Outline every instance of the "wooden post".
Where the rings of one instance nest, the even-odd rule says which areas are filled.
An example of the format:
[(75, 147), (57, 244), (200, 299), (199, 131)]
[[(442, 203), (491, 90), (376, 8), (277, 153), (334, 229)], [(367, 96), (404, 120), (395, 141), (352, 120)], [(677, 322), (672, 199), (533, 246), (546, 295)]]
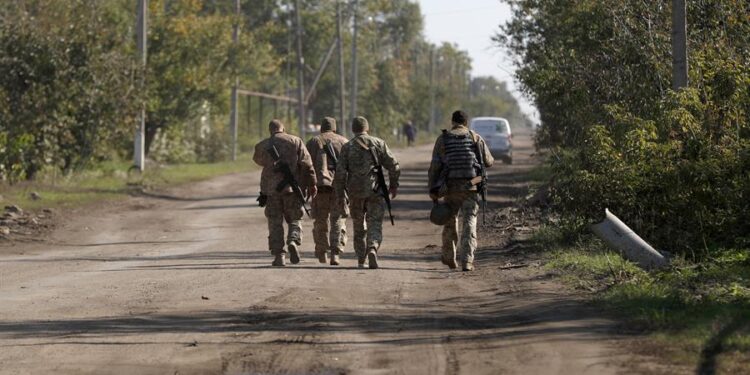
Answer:
[(302, 48), (302, 29), (300, 9), (300, 4), (299, 0), (295, 0), (296, 38), (297, 62), (298, 103), (298, 110), (300, 135), (304, 140), (306, 129), (306, 115), (305, 104), (304, 81), (304, 67), (305, 63)]
[(688, 54), (687, 49), (686, 0), (673, 0), (672, 19), (672, 41), (673, 63), (673, 75), (672, 84), (673, 90), (677, 91), (684, 87), (688, 87)]
[(342, 23), (340, 5), (340, 1), (337, 1), (336, 8), (336, 24), (337, 38), (338, 60), (338, 65), (339, 73), (338, 71), (339, 85), (339, 120), (340, 122), (337, 127), (340, 134), (347, 136), (348, 130), (345, 103), (345, 72), (342, 33)]

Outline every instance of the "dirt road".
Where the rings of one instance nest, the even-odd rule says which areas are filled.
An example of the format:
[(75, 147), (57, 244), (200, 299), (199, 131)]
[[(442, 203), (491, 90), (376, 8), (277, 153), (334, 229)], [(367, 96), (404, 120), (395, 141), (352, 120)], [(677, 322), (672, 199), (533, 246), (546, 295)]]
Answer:
[[(439, 229), (427, 221), (429, 205), (424, 192), (428, 147), (398, 152), (404, 170), (402, 194), (394, 201), (397, 227), (386, 226), (379, 270), (359, 270), (350, 245), (341, 268), (319, 265), (311, 255), (311, 223), (307, 221), (302, 265), (283, 268), (270, 268), (271, 257), (266, 246), (267, 231), (262, 212), (255, 204), (259, 174), (231, 175), (157, 195), (140, 197), (72, 217), (42, 243), (0, 245), (0, 373), (235, 374), (317, 373), (322, 374), (454, 374), (509, 373), (540, 374), (617, 373), (631, 356), (620, 347), (626, 339), (615, 334), (615, 324), (600, 317), (566, 294), (538, 268), (498, 269), (514, 257), (511, 251), (498, 246), (495, 238), (481, 237), (476, 272), (468, 273), (450, 271), (438, 261)], [(523, 174), (532, 164), (529, 138), (518, 137), (514, 166), (498, 165), (493, 172), (493, 207), (507, 206), (512, 197), (525, 191)]]

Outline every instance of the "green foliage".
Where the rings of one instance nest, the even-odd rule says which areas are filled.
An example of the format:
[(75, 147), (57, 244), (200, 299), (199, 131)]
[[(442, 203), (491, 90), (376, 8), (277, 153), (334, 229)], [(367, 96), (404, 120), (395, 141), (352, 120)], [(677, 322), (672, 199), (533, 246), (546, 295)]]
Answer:
[[(132, 84), (132, 68), (129, 58), (112, 46), (122, 35), (98, 32), (110, 21), (111, 8), (92, 6), (91, 1), (77, 0), (65, 4), (42, 2), (30, 6), (31, 10), (55, 12), (55, 20), (38, 19), (25, 12), (19, 12), (13, 21), (0, 24), (0, 150), (0, 178), (13, 181), (24, 178), (32, 178), (44, 168), (58, 168), (65, 172), (81, 168), (91, 161), (106, 158), (108, 151), (102, 146), (118, 141), (127, 132), (136, 100)], [(50, 22), (45, 29), (39, 26), (46, 21)], [(67, 27), (67, 21), (81, 27)]]
[(670, 1), (603, 1), (581, 0), (571, 2), (519, 0), (511, 2), (516, 16), (497, 39), (515, 54), (519, 68), (518, 76), (525, 88), (536, 100), (544, 124), (537, 136), (538, 145), (553, 148), (553, 199), (565, 222), (582, 228), (600, 217), (607, 207), (659, 248), (701, 259), (710, 258), (719, 247), (749, 247), (750, 219), (750, 89), (750, 21), (747, 17), (750, 7), (745, 1), (689, 2), (690, 87), (677, 93), (670, 90), (671, 60), (671, 28)]
[(195, 151), (198, 156), (198, 161), (201, 162), (213, 163), (225, 160), (228, 158), (230, 152), (226, 135), (219, 132), (211, 132), (204, 137), (198, 139), (196, 146)]
[[(241, 17), (236, 16), (232, 1), (192, 0), (149, 0), (148, 64), (144, 70), (136, 57), (134, 4), (129, 0), (26, 0), (0, 10), (0, 148), (0, 180), (32, 179), (42, 172), (79, 171), (95, 161), (132, 158), (133, 135), (141, 107), (146, 106), (146, 154), (157, 162), (177, 163), (220, 160), (227, 157), (230, 89), (237, 78), (241, 88), (292, 97), (297, 86), (294, 15), (291, 3), (272, 0), (242, 0)], [(470, 108), (477, 115), (495, 113), (522, 119), (516, 103), (501, 84), (485, 78), (473, 84), (470, 78), (471, 63), (466, 52), (451, 44), (432, 45), (422, 37), (423, 22), (419, 4), (412, 0), (368, 0), (359, 2), (358, 25), (359, 114), (370, 118), (374, 134), (387, 137), (409, 119), (425, 133), (430, 117), (430, 89), (435, 89), (437, 127), (448, 126), (450, 113), (457, 108)], [(335, 35), (335, 0), (301, 0), (305, 86), (308, 90)], [(263, 114), (256, 98), (251, 108), (242, 97), (240, 105), (240, 150), (252, 151), (252, 143), (265, 134), (267, 120), (286, 112), (286, 122), (296, 123), (296, 109), (266, 100)], [(323, 116), (338, 114), (338, 74), (334, 57), (323, 72), (320, 82), (310, 91), (309, 120), (315, 122)], [(344, 58), (348, 65), (352, 60), (351, 8), (344, 3)], [(236, 23), (241, 28), (239, 42), (233, 43), (232, 28)], [(345, 73), (349, 83), (351, 70)]]
[(476, 77), (471, 80), (469, 91), (470, 99), (465, 105), (467, 112), (475, 116), (487, 116), (502, 117), (507, 119), (512, 127), (527, 125), (528, 120), (521, 111), (518, 103), (509, 91), (505, 82), (499, 82), (493, 77)]
[[(165, 137), (176, 135), (174, 130), (166, 131), (172, 127), (179, 127), (178, 131), (187, 131), (185, 124), (205, 114), (207, 108), (219, 108), (224, 110), (216, 112), (216, 118), (227, 113), (230, 88), (236, 73), (244, 86), (252, 87), (254, 83), (276, 72), (278, 62), (271, 53), (271, 45), (257, 41), (253, 32), (244, 32), (237, 46), (233, 45), (231, 27), (236, 20), (230, 9), (206, 11), (204, 0), (173, 2), (166, 9), (162, 1), (150, 1), (149, 61), (146, 76), (147, 107), (146, 144), (148, 152), (158, 132), (163, 131)], [(191, 134), (181, 134), (180, 138), (191, 138)]]

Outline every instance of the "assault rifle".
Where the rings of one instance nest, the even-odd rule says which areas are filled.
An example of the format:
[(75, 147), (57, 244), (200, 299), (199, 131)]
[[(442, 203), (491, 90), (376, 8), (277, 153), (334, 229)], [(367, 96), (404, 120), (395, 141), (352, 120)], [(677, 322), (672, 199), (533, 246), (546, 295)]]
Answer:
[(303, 192), (295, 178), (290, 168), (286, 163), (282, 161), (278, 150), (272, 142), (268, 150), (268, 152), (276, 163), (276, 170), (284, 175), (284, 179), (276, 186), (276, 191), (280, 192), (284, 190), (286, 186), (290, 186), (296, 196), (300, 201), (308, 217), (311, 217), (310, 212), (306, 204), (306, 198)]
[(486, 224), (487, 198), (488, 183), (487, 176), (485, 161), (485, 150), (483, 146), (478, 142), (476, 142), (477, 154), (479, 160), (480, 174), (481, 179), (477, 186), (478, 191), (482, 199), (482, 210), (483, 224)]
[(369, 147), (369, 151), (371, 155), (374, 164), (373, 171), (376, 175), (377, 180), (373, 190), (378, 193), (384, 198), (388, 211), (390, 218), (391, 223), (395, 226), (394, 218), (392, 213), (390, 195), (389, 197), (388, 185), (386, 184), (382, 165), (381, 165), (374, 149), (374, 147)]

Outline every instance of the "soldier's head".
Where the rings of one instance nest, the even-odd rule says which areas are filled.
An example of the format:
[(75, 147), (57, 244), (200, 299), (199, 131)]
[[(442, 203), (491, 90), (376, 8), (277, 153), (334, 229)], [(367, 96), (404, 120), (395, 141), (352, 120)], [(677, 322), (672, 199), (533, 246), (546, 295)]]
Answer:
[(358, 116), (353, 119), (352, 124), (352, 132), (356, 134), (361, 133), (367, 133), (369, 130), (369, 124), (367, 119), (361, 116)]
[(270, 122), (268, 126), (270, 134), (282, 133), (285, 132), (284, 124), (279, 120), (275, 119)]
[(455, 125), (462, 125), (466, 126), (468, 121), (468, 116), (464, 111), (458, 110), (452, 113), (452, 123)]
[(332, 131), (335, 132), (337, 128), (336, 121), (334, 118), (330, 117), (324, 117), (321, 122), (320, 133)]

